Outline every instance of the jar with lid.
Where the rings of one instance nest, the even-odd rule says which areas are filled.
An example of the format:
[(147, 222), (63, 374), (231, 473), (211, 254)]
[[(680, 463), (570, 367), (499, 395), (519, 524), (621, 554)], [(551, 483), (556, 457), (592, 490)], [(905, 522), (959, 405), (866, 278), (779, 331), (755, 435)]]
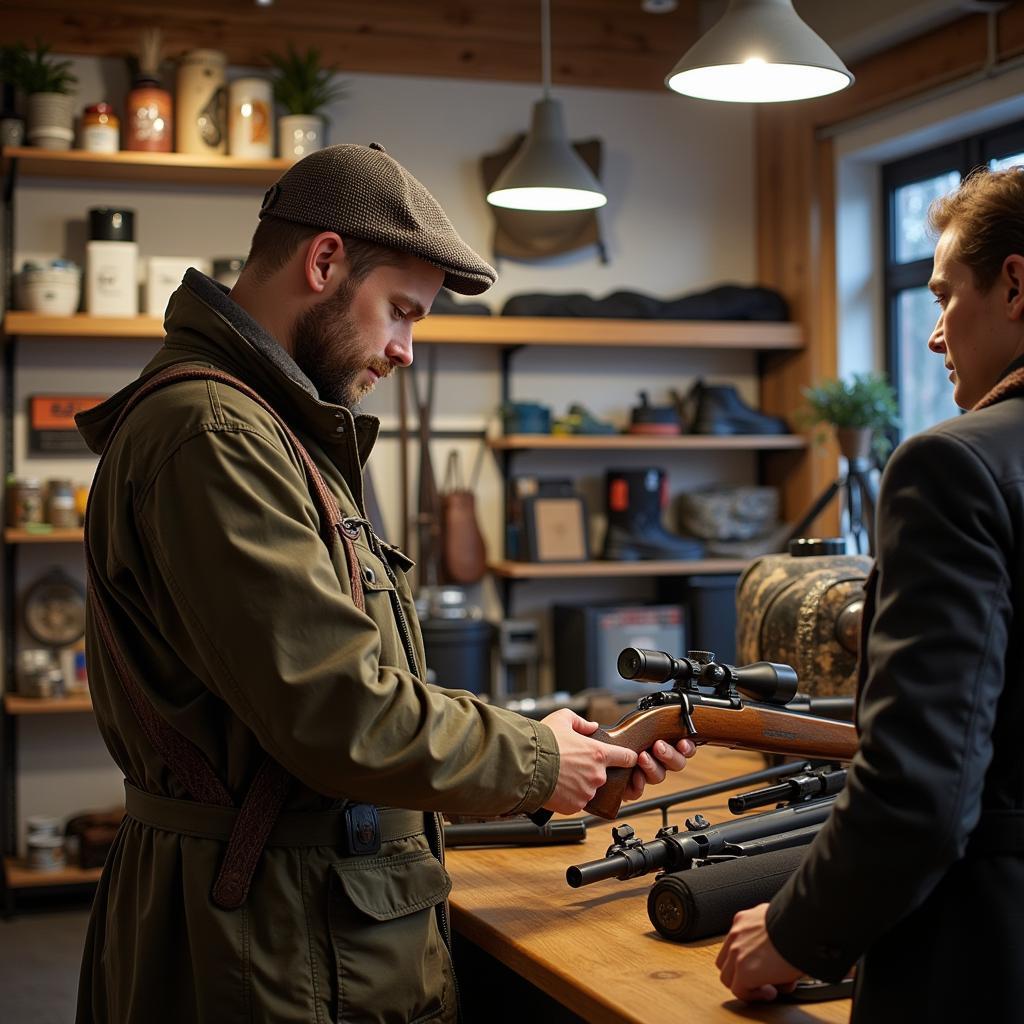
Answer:
[(124, 147), (127, 151), (172, 152), (172, 112), (173, 106), (171, 94), (156, 78), (141, 75), (134, 80), (133, 86), (127, 97), (125, 106)]
[(94, 152), (117, 152), (119, 148), (120, 123), (111, 104), (101, 102), (86, 107), (81, 120), (81, 145), (84, 150)]
[(192, 154), (227, 154), (227, 110), (228, 102), (225, 73), (227, 55), (217, 50), (199, 49), (185, 54), (179, 66), (177, 84), (176, 109), (176, 148), (178, 152)]
[(79, 526), (79, 520), (74, 489), (70, 480), (64, 479), (54, 479), (49, 481), (47, 489), (47, 521), (54, 527), (60, 529), (73, 529)]
[(23, 528), (31, 524), (40, 524), (44, 522), (44, 510), (41, 483), (36, 479), (7, 477), (8, 525), (13, 528)]

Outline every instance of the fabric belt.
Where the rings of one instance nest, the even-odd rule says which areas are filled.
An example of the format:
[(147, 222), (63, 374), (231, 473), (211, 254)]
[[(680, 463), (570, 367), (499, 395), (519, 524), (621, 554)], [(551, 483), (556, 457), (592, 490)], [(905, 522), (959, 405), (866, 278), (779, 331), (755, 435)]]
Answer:
[(1024, 810), (987, 810), (982, 812), (979, 822), (969, 838), (966, 852), (968, 856), (988, 854), (1024, 853)]
[[(125, 782), (126, 814), (144, 825), (193, 837), (217, 840), (226, 843), (230, 838), (239, 810), (235, 808), (206, 804), (147, 793)], [(267, 839), (266, 845), (278, 847), (306, 847), (327, 846), (344, 848), (348, 840), (345, 808), (335, 810), (312, 812), (286, 812), (279, 815)], [(424, 835), (424, 812), (379, 807), (380, 841), (387, 842)]]

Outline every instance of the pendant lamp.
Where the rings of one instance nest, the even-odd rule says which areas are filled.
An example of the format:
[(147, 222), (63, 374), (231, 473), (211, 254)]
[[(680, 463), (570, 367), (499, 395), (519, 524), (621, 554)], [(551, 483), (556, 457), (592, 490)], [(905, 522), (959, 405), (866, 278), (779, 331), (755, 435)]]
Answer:
[(737, 102), (777, 102), (803, 99), (835, 93), (853, 83), (854, 77), (834, 51), (798, 16), (790, 0), (731, 0), (723, 17), (689, 49), (666, 78), (666, 84), (674, 91), (697, 98)]
[(542, 16), (542, 42), (543, 98), (534, 105), (531, 130), (514, 156), (496, 180), (486, 200), (494, 206), (512, 209), (542, 211), (562, 211), (592, 209), (605, 205), (607, 200), (595, 176), (573, 148), (566, 133), (561, 102), (550, 97), (550, 19), (549, 0), (541, 0)]

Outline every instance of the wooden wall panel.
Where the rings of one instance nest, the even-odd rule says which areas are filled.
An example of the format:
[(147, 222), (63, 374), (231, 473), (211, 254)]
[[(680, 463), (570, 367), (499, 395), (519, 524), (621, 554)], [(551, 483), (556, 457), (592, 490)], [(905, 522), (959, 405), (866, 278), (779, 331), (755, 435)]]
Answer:
[[(530, 0), (279, 0), (270, 7), (257, 7), (252, 0), (174, 0), (158, 5), (145, 0), (3, 0), (0, 43), (45, 39), (59, 52), (99, 56), (118, 56), (134, 52), (142, 27), (161, 27), (169, 58), (198, 46), (222, 49), (233, 64), (264, 66), (266, 49), (284, 50), (289, 42), (299, 48), (318, 47), (326, 61), (345, 71), (540, 82), (540, 1)], [(552, 5), (552, 79), (557, 84), (663, 91), (665, 75), (697, 36), (697, 0), (683, 0), (676, 11), (662, 15), (644, 14), (637, 0), (557, 0)]]

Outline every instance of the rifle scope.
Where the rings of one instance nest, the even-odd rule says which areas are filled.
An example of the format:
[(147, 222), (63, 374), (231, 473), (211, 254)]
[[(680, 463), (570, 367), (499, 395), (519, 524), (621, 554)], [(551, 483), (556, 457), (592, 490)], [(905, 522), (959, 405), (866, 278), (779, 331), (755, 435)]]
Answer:
[(786, 705), (796, 693), (798, 682), (796, 672), (790, 666), (764, 661), (738, 667), (718, 662), (712, 652), (691, 651), (686, 658), (676, 658), (664, 652), (628, 647), (620, 653), (616, 665), (622, 678), (657, 684), (672, 682), (692, 683), (717, 688), (732, 687), (752, 699), (778, 705)]

